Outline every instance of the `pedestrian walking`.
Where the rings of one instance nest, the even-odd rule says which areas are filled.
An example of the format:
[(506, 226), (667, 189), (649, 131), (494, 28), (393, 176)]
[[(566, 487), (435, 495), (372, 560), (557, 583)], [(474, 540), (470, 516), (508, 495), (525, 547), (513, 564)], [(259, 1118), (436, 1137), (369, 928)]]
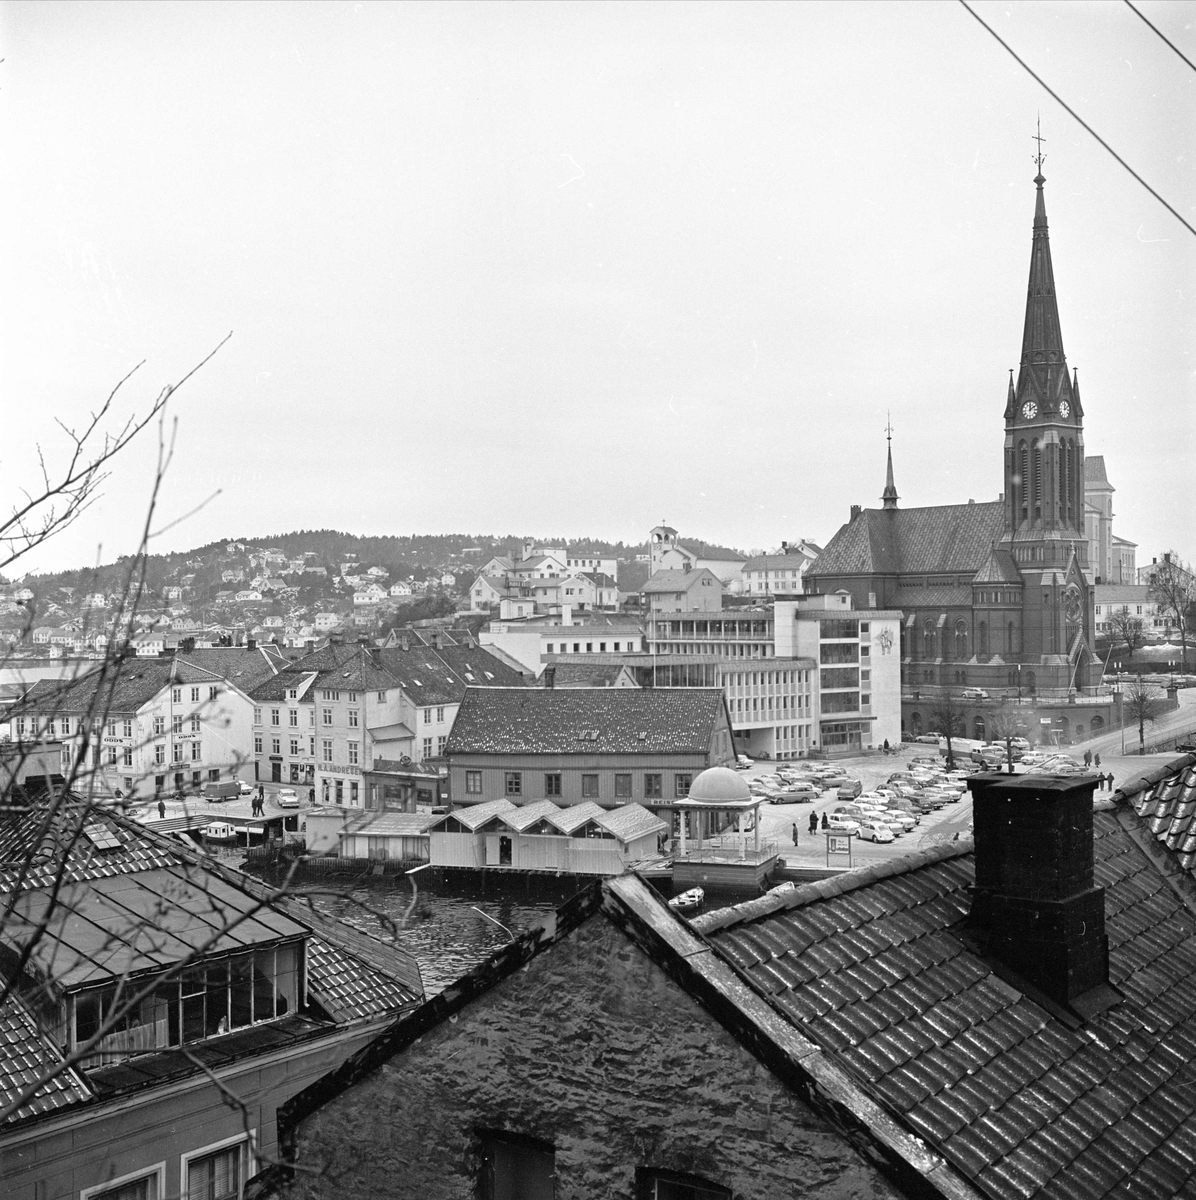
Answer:
[(309, 788), (309, 795), (308, 793), (309, 804), (314, 806), (315, 802), (315, 791), (314, 786)]
[(160, 797), (158, 805), (159, 818), (164, 819), (166, 814), (166, 810), (164, 802)]
[(809, 818), (809, 830), (810, 834), (814, 834), (818, 828), (818, 817), (816, 812), (812, 811)]
[(1093, 758), (1091, 750), (1086, 750), (1084, 754), (1084, 762), (1085, 766), (1091, 766), (1092, 764)]
[(829, 829), (829, 823), (827, 814), (824, 812), (821, 818), (821, 828), (825, 830), (825, 829)]
[(799, 843), (798, 827), (795, 822), (792, 825), (792, 838), (794, 846), (797, 847)]
[(1101, 754), (1097, 753), (1094, 758), (1094, 764), (1098, 771), (1101, 767), (1101, 760), (1100, 755)]

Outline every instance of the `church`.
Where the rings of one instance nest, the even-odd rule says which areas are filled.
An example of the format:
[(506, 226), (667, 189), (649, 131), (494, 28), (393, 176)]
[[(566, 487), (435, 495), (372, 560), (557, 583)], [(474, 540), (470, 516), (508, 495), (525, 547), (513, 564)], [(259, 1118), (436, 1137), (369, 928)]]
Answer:
[(890, 444), (881, 508), (852, 507), (850, 516), (808, 571), (807, 591), (851, 593), (856, 608), (899, 609), (902, 613), (903, 726), (913, 735), (928, 729), (927, 699), (962, 688), (985, 689), (991, 698), (963, 703), (967, 736), (992, 736), (991, 710), (1000, 699), (1032, 699), (1036, 711), (1025, 720), (1032, 741), (1069, 741), (1100, 729), (1109, 721), (1109, 698), (1096, 695), (1101, 670), (1091, 651), (1094, 600), (1085, 517), (1085, 467), (1082, 407), (1077, 375), (1069, 372), (1063, 346), (1050, 251), (1041, 156), (1038, 165), (1028, 290), (1020, 366), (1015, 384), (1011, 371), (1004, 408), (1004, 489), (998, 500), (919, 508), (900, 507)]

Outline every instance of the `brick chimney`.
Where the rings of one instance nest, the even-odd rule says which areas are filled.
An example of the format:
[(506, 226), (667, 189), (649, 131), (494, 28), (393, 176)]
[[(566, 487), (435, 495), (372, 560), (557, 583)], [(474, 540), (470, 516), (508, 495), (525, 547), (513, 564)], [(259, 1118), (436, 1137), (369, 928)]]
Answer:
[(547, 689), (555, 689), (555, 677), (556, 669), (555, 665), (550, 665), (545, 667), (543, 674), (543, 686)]
[(1105, 929), (1104, 887), (1094, 886), (1093, 809), (1094, 778), (1068, 779), (1040, 776), (995, 777), (971, 779), (975, 840), (975, 887), (969, 924), (989, 954), (1064, 1006), (1108, 980), (1108, 944)]
[(857, 517), (859, 517), (862, 511), (862, 506), (858, 505), (851, 505), (850, 510), (849, 523), (855, 521)]

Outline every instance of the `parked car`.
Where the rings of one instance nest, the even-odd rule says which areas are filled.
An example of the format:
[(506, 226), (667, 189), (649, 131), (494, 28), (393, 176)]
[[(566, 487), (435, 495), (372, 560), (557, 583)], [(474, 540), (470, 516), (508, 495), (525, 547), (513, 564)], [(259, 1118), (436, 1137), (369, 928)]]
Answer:
[(754, 765), (753, 760), (744, 754), (738, 754), (736, 758), (735, 768), (741, 770), (747, 769)]
[(247, 782), (243, 781), (239, 781), (239, 795), (242, 797), (251, 796), (254, 792), (254, 787)]
[(281, 808), (299, 808), (299, 799), (296, 790), (291, 788), (282, 788), (275, 795), (275, 804)]
[(976, 687), (971, 687), (961, 690), (960, 698), (966, 700), (985, 700), (989, 698), (989, 694), (983, 689)]
[(856, 833), (860, 828), (859, 822), (847, 814), (833, 813), (828, 816), (828, 828), (840, 832)]
[(888, 825), (878, 820), (874, 821), (865, 820), (859, 827), (858, 837), (880, 843), (890, 842), (894, 841), (894, 834)]
[(934, 733), (930, 733), (916, 736), (914, 740), (918, 743), (929, 744), (933, 744), (937, 746), (941, 735)]
[(844, 779), (839, 785), (837, 791), (837, 797), (841, 800), (849, 800), (854, 799), (862, 793), (863, 789), (861, 781), (850, 779)]
[(773, 803), (802, 802), (812, 802), (820, 797), (821, 793), (816, 787), (808, 783), (791, 783), (785, 785), (782, 789), (773, 799)]

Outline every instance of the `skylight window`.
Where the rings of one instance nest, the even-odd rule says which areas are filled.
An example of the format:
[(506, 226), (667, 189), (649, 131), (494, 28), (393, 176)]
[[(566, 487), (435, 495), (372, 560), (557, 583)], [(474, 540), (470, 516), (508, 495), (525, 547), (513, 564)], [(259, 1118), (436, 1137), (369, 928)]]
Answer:
[(109, 827), (99, 822), (93, 822), (85, 825), (83, 833), (96, 849), (103, 851), (121, 848), (120, 841)]
[(599, 741), (600, 731), (596, 729), (584, 729), (578, 735), (578, 740), (593, 742)]

